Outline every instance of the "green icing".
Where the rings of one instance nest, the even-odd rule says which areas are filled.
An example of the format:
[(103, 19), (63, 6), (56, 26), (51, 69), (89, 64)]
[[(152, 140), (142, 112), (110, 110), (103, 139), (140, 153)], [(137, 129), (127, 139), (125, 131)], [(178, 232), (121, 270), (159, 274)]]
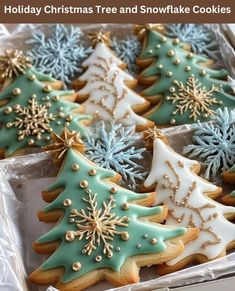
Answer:
[[(75, 113), (73, 115), (72, 110), (79, 109), (80, 105), (58, 98), (58, 100), (53, 101), (53, 97), (57, 96), (61, 97), (73, 94), (73, 91), (52, 90), (49, 92), (45, 92), (43, 81), (52, 82), (55, 80), (46, 75), (40, 73), (32, 69), (28, 69), (23, 75), (19, 75), (12, 84), (0, 93), (0, 100), (9, 100), (8, 104), (0, 107), (0, 148), (6, 149), (7, 155), (13, 154), (16, 150), (30, 146), (28, 143), (31, 139), (35, 142), (31, 145), (33, 146), (39, 147), (47, 145), (50, 141), (50, 133), (49, 128), (57, 134), (61, 134), (65, 126), (67, 126), (69, 130), (74, 130), (79, 132), (84, 136), (85, 127), (79, 122), (81, 121), (90, 118), (89, 116)], [(30, 130), (29, 134), (25, 136), (22, 140), (19, 140), (19, 136), (21, 135), (25, 125), (15, 124), (7, 128), (7, 124), (18, 121), (19, 118), (24, 119), (26, 115), (33, 112), (27, 112), (26, 108), (30, 105), (29, 101), (32, 100), (32, 95), (35, 95), (34, 100), (38, 106), (44, 106), (44, 109), (38, 107), (38, 111), (34, 111), (32, 115), (39, 119), (43, 115), (42, 111), (48, 115), (53, 114), (53, 120), (49, 120), (48, 125), (41, 134), (41, 137), (36, 138), (36, 134), (32, 133), (35, 127), (35, 123)], [(14, 108), (15, 105), (20, 105), (24, 112), (15, 112)], [(15, 88), (19, 88), (22, 92), (16, 96), (12, 93)], [(4, 111), (9, 107), (12, 113), (6, 114)], [(30, 80), (29, 76), (35, 75), (35, 80)], [(67, 117), (72, 114), (72, 120), (66, 120)], [(58, 115), (62, 113), (63, 117)]]
[[(197, 80), (198, 89), (204, 87), (208, 93), (214, 86), (218, 88), (220, 92), (212, 92), (210, 97), (210, 99), (215, 98), (216, 103), (206, 105), (208, 109), (214, 111), (220, 107), (226, 107), (233, 109), (235, 102), (234, 96), (229, 95), (226, 91), (231, 89), (227, 82), (219, 80), (227, 77), (227, 70), (214, 70), (201, 66), (209, 59), (196, 55), (189, 54), (189, 53), (182, 49), (183, 45), (182, 43), (174, 43), (174, 39), (163, 37), (160, 33), (153, 31), (149, 31), (147, 45), (139, 59), (154, 58), (153, 63), (141, 73), (140, 77), (148, 77), (157, 75), (161, 78), (143, 92), (143, 96), (153, 96), (159, 94), (163, 96), (160, 106), (153, 109), (146, 114), (147, 117), (159, 124), (179, 124), (192, 123), (197, 120), (206, 121), (210, 120), (211, 115), (199, 108), (195, 119), (190, 116), (192, 112), (192, 107), (195, 108), (195, 103), (191, 108), (190, 103), (185, 112), (181, 112), (173, 113), (178, 109), (179, 101), (174, 100), (167, 100), (168, 96), (172, 97), (174, 92), (179, 94), (179, 88), (174, 82), (175, 80), (182, 83), (186, 88), (190, 76)], [(180, 60), (179, 64), (174, 63), (176, 59)], [(190, 71), (187, 71), (186, 67), (190, 67)], [(170, 55), (173, 50), (173, 54), (169, 57), (168, 52)], [(166, 75), (170, 73), (172, 76)], [(181, 101), (183, 103), (183, 97)]]
[[(56, 226), (37, 240), (40, 244), (58, 240), (62, 241), (59, 247), (42, 265), (40, 269), (45, 270), (63, 266), (65, 269), (65, 273), (61, 280), (65, 283), (69, 282), (97, 269), (104, 268), (109, 268), (115, 271), (119, 271), (127, 258), (135, 255), (160, 253), (166, 249), (165, 241), (183, 234), (187, 231), (183, 228), (174, 228), (170, 229), (160, 225), (140, 220), (139, 217), (146, 217), (158, 214), (163, 210), (161, 206), (150, 208), (138, 205), (138, 200), (148, 197), (149, 194), (138, 194), (117, 186), (104, 179), (113, 177), (115, 173), (91, 164), (84, 156), (73, 151), (69, 150), (64, 164), (56, 180), (48, 189), (50, 191), (64, 186), (64, 191), (51, 203), (45, 209), (46, 213), (61, 208), (64, 212), (64, 217)], [(99, 247), (96, 243), (96, 249), (92, 251), (90, 255), (82, 251), (89, 240), (85, 240), (86, 235), (80, 240), (76, 237), (72, 242), (68, 242), (65, 238), (66, 231), (77, 231), (76, 223), (70, 221), (71, 210), (76, 209), (79, 213), (83, 209), (87, 214), (89, 205), (84, 199), (88, 199), (89, 193), (96, 194), (97, 209), (104, 209), (103, 201), (108, 204), (112, 196), (115, 200), (115, 207), (111, 209), (110, 213), (114, 213), (116, 217), (122, 218), (127, 216), (130, 219), (126, 226), (120, 226), (116, 225), (116, 230), (120, 232), (128, 232), (129, 236), (128, 240), (122, 240), (120, 233), (113, 236), (113, 240), (108, 241), (113, 247), (113, 256), (109, 259), (103, 252), (104, 244), (102, 241)], [(80, 262), (81, 268), (78, 272), (71, 269), (74, 262)], [(79, 186), (82, 179), (88, 181), (88, 187), (84, 189)], [(64, 199), (70, 199), (72, 203), (70, 206), (64, 206)], [(79, 171), (72, 171), (72, 165), (79, 164)], [(96, 175), (92, 176), (88, 173), (92, 169), (96, 169)], [(122, 206), (126, 202), (130, 203), (129, 208), (125, 210)], [(117, 191), (115, 194), (111, 194), (110, 188), (116, 187)], [(157, 243), (152, 245), (150, 241), (153, 238), (157, 238)], [(102, 260), (98, 263), (95, 258), (102, 255)]]

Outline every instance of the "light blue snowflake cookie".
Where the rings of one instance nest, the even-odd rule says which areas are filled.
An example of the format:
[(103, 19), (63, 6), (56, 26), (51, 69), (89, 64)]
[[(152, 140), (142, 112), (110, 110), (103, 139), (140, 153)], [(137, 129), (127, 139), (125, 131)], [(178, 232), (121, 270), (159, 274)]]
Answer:
[(146, 176), (148, 172), (143, 172), (143, 166), (137, 162), (144, 159), (143, 154), (146, 150), (145, 148), (137, 148), (136, 144), (140, 139), (140, 134), (136, 134), (133, 126), (129, 127), (122, 126), (124, 125), (112, 123), (108, 125), (102, 121), (95, 124), (93, 130), (93, 135), (89, 135), (85, 136), (84, 141), (86, 150), (85, 155), (92, 161), (105, 169), (114, 170), (121, 175), (123, 179), (123, 183), (132, 189), (136, 189)]
[(214, 60), (217, 60), (221, 58), (220, 52), (219, 51), (218, 44), (212, 31), (209, 30), (206, 26), (202, 24), (182, 23), (178, 23), (176, 24), (166, 24), (167, 35), (174, 38), (176, 37), (182, 42), (190, 45), (194, 53), (203, 55), (208, 57)]
[(82, 65), (83, 60), (87, 58), (92, 51), (92, 48), (84, 43), (81, 39), (82, 33), (79, 27), (71, 26), (73, 25), (66, 26), (62, 24), (51, 25), (50, 28), (49, 35), (47, 35), (43, 32), (39, 30), (34, 31), (32, 34), (32, 38), (25, 42), (33, 47), (27, 52), (27, 56), (31, 57), (34, 67), (45, 74), (49, 74), (53, 77), (57, 79), (61, 80), (67, 85), (69, 85), (72, 79), (82, 72), (81, 63)]
[(117, 37), (113, 37), (111, 40), (111, 47), (112, 49), (121, 60), (127, 65), (127, 69), (132, 73), (135, 74), (137, 73), (136, 58), (140, 55), (141, 51), (141, 44), (137, 38), (137, 37), (133, 35), (130, 35), (122, 39), (118, 39)]
[(213, 118), (213, 122), (207, 123), (199, 123), (195, 125), (195, 131), (193, 137), (193, 144), (188, 145), (184, 147), (183, 154), (187, 154), (191, 158), (195, 158), (201, 162), (203, 168), (203, 172), (202, 176), (206, 179), (215, 179), (216, 176), (229, 169), (235, 162), (235, 115), (234, 111), (229, 112), (227, 108), (224, 108), (224, 110), (218, 109), (217, 111), (217, 115)]

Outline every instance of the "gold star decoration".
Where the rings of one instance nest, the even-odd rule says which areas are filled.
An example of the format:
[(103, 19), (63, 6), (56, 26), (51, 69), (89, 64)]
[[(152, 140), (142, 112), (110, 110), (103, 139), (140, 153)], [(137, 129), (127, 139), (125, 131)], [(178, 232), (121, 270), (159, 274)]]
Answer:
[(30, 58), (25, 56), (22, 51), (18, 50), (9, 49), (5, 51), (5, 54), (0, 56), (0, 72), (1, 76), (4, 80), (8, 79), (12, 79), (20, 74), (24, 74), (26, 69), (32, 66)]
[(80, 133), (74, 131), (70, 131), (65, 127), (61, 135), (57, 135), (54, 131), (51, 135), (51, 137), (53, 141), (52, 143), (44, 147), (43, 148), (44, 151), (49, 151), (52, 157), (54, 162), (57, 166), (61, 165), (63, 161), (67, 151), (71, 148), (83, 153), (85, 149), (84, 145), (81, 139), (80, 138)]
[(165, 31), (164, 25), (159, 23), (149, 23), (145, 24), (136, 24), (134, 27), (134, 32), (137, 36), (140, 41), (142, 41), (145, 37), (148, 31), (150, 30), (154, 30), (159, 32), (162, 33)]
[(157, 138), (161, 139), (162, 140), (166, 143), (168, 143), (166, 138), (165, 137), (161, 132), (160, 129), (158, 129), (155, 125), (153, 128), (149, 128), (143, 132), (144, 136), (144, 138), (146, 145), (148, 148), (152, 148), (153, 146), (153, 141)]
[(188, 111), (191, 113), (188, 117), (196, 121), (198, 117), (202, 115), (205, 118), (215, 114), (215, 111), (210, 109), (210, 106), (214, 104), (222, 104), (222, 101), (219, 101), (215, 98), (213, 98), (214, 93), (220, 91), (220, 87), (213, 84), (211, 88), (207, 90), (204, 86), (202, 86), (200, 82), (193, 75), (188, 78), (186, 85), (176, 80), (174, 82), (177, 88), (173, 87), (169, 89), (173, 92), (172, 96), (166, 96), (166, 100), (172, 101), (173, 104), (177, 102), (176, 109), (172, 114), (173, 115), (178, 113), (181, 115)]
[(115, 200), (111, 194), (108, 202), (103, 201), (101, 208), (97, 209), (97, 193), (93, 194), (89, 190), (88, 194), (88, 198), (82, 198), (88, 205), (85, 211), (83, 208), (80, 212), (75, 209), (71, 210), (70, 218), (74, 219), (75, 224), (78, 229), (77, 231), (68, 231), (65, 236), (66, 240), (70, 241), (74, 241), (76, 237), (80, 240), (84, 238), (88, 241), (85, 245), (83, 249), (83, 253), (90, 255), (98, 246), (103, 245), (103, 254), (110, 258), (113, 256), (113, 247), (112, 243), (114, 235), (120, 235), (122, 239), (126, 240), (125, 239), (126, 232), (116, 230), (116, 226), (123, 227), (128, 227), (128, 217), (124, 216), (124, 217), (115, 216), (117, 215), (111, 211), (116, 208)]
[(101, 29), (100, 31), (93, 33), (89, 33), (89, 37), (94, 47), (97, 43), (101, 42), (105, 43), (108, 46), (110, 46), (110, 32), (103, 32)]

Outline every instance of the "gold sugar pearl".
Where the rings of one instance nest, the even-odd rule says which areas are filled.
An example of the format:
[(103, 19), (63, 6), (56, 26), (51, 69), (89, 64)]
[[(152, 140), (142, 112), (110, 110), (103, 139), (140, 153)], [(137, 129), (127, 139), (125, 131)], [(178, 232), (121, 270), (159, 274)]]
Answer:
[(186, 66), (184, 70), (187, 72), (188, 72), (192, 69), (191, 68), (190, 66)]
[(95, 261), (98, 262), (100, 262), (102, 260), (102, 256), (98, 255), (95, 257)]
[(162, 69), (163, 67), (162, 63), (161, 65), (160, 63), (158, 66), (159, 69)]
[(91, 176), (95, 176), (97, 173), (96, 169), (91, 169), (89, 172), (90, 177)]
[(175, 119), (171, 119), (170, 122), (171, 124), (175, 124), (176, 122), (176, 120)]
[(88, 183), (86, 180), (82, 180), (80, 183), (80, 187), (83, 188), (87, 188), (89, 184)]
[(45, 104), (46, 108), (50, 108), (51, 107), (51, 103), (49, 102), (48, 102)]
[[(173, 87), (170, 87), (169, 90), (170, 93), (173, 93), (177, 90)], [(170, 99), (168, 95), (168, 99), (166, 100), (169, 100)]]
[(77, 164), (73, 164), (71, 167), (72, 171), (78, 171), (80, 168), (81, 167)]
[(121, 235), (122, 240), (128, 241), (127, 240), (129, 239), (129, 235), (128, 232), (123, 232)]
[(31, 138), (28, 142), (28, 145), (31, 146), (34, 144), (34, 140), (32, 139)]
[(152, 238), (150, 241), (151, 244), (153, 245), (157, 244), (157, 239), (156, 238)]
[(9, 114), (12, 112), (12, 108), (10, 107), (6, 107), (4, 111), (4, 114), (8, 115)]
[(68, 115), (66, 118), (67, 121), (69, 122), (73, 120), (73, 115)]
[(22, 141), (24, 138), (24, 136), (20, 135), (18, 138), (19, 141)]
[(179, 65), (181, 63), (180, 58), (179, 60), (178, 58), (174, 60), (174, 64), (177, 65)]
[(112, 187), (110, 190), (111, 193), (114, 194), (118, 192), (116, 191), (118, 191), (116, 187)]
[(180, 42), (181, 41), (177, 38), (173, 40), (172, 43), (174, 45), (178, 45)]
[(12, 94), (15, 96), (17, 96), (21, 94), (21, 89), (19, 88), (15, 88), (14, 90), (13, 88)]
[(122, 209), (124, 210), (128, 210), (129, 208), (129, 203), (125, 202), (122, 204)]
[(48, 93), (48, 91), (49, 93), (52, 89), (50, 85), (45, 85), (43, 89), (43, 91)]
[(58, 115), (58, 117), (63, 118), (64, 117), (64, 113), (63, 112), (59, 112)]
[(13, 106), (14, 110), (16, 110), (16, 111), (20, 109), (22, 107), (18, 104), (16, 104), (15, 106), (14, 104), (14, 108)]
[(75, 236), (73, 231), (67, 231), (65, 235), (65, 237), (66, 241), (71, 242), (75, 239)]
[(53, 96), (52, 99), (52, 101), (56, 102), (59, 101), (59, 96)]
[(169, 50), (167, 54), (169, 57), (173, 57), (175, 54), (174, 50)]
[(193, 57), (193, 53), (188, 53), (187, 56), (188, 59), (192, 59)]
[(72, 201), (70, 199), (66, 199), (63, 201), (63, 205), (67, 207), (71, 205), (72, 205)]
[(51, 137), (49, 136), (47, 136), (43, 139), (46, 141), (50, 141), (51, 139)]
[(28, 80), (32, 81), (36, 79), (36, 76), (33, 74), (28, 76)]
[(206, 70), (202, 70), (201, 72), (200, 70), (200, 75), (203, 76), (205, 76), (207, 74)]
[(173, 73), (171, 71), (167, 71), (169, 72), (166, 72), (166, 77), (172, 77)]
[(129, 223), (130, 221), (130, 217), (126, 216), (125, 216), (124, 220), (125, 218), (125, 222)]
[(79, 271), (81, 268), (81, 263), (80, 262), (76, 262), (72, 265), (72, 269), (75, 271)]
[(164, 37), (161, 37), (161, 42), (163, 42), (163, 43), (167, 41), (166, 37), (162, 36)]
[(161, 47), (160, 43), (159, 45), (158, 43), (156, 46), (157, 49), (160, 49)]

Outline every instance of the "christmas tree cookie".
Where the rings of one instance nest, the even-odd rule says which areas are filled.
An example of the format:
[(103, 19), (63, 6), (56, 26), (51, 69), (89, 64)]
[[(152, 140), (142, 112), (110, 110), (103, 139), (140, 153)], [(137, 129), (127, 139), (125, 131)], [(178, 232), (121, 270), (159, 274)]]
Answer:
[[(32, 68), (26, 68), (17, 71), (13, 79), (9, 72), (14, 70), (5, 65), (5, 73), (10, 77), (5, 79), (4, 83), (8, 85), (0, 93), (0, 147), (1, 151), (5, 156), (9, 156), (19, 154), (24, 154), (29, 147), (41, 147), (50, 143), (50, 135), (52, 131), (60, 135), (66, 125), (71, 130), (75, 130), (79, 132), (83, 135), (85, 128), (83, 124), (89, 120), (88, 116), (81, 114), (83, 110), (82, 106), (71, 102), (76, 100), (76, 94), (72, 91), (61, 91), (54, 89), (59, 87), (59, 83), (54, 79), (38, 72)], [(3, 68), (2, 62), (4, 55), (0, 59), (0, 69)], [(16, 60), (9, 58), (15, 65)], [(4, 58), (7, 58), (7, 53)]]
[(158, 223), (163, 221), (167, 213), (167, 206), (161, 206), (148, 208), (153, 202), (155, 198), (155, 193), (138, 194), (120, 187), (114, 183), (119, 179), (115, 172), (101, 168), (87, 160), (84, 155), (73, 148), (78, 146), (77, 141), (66, 147), (68, 143), (65, 139), (60, 145), (54, 143), (54, 150), (59, 149), (59, 153), (64, 148), (66, 155), (63, 165), (55, 181), (43, 194), (44, 200), (51, 203), (38, 215), (41, 221), (58, 223), (50, 231), (39, 238), (34, 244), (34, 248), (39, 254), (49, 253), (49, 257), (40, 267), (30, 274), (31, 281), (40, 284), (50, 284), (54, 283), (59, 290), (83, 290), (100, 280), (105, 279), (116, 285), (121, 285), (138, 282), (139, 278), (139, 268), (143, 266), (162, 263), (180, 254), (184, 250), (183, 244), (192, 240), (197, 234), (196, 228), (188, 231), (184, 228), (167, 227)]
[(231, 90), (228, 82), (224, 81), (227, 77), (227, 70), (213, 70), (208, 67), (208, 59), (204, 57), (188, 52), (183, 49), (183, 44), (177, 39), (168, 38), (155, 31), (149, 31), (148, 35), (147, 44), (140, 57), (139, 64), (143, 60), (153, 58), (152, 64), (143, 71), (139, 76), (139, 83), (151, 85), (141, 93), (146, 99), (152, 102), (153, 106), (144, 116), (160, 125), (166, 125), (173, 124), (178, 125), (188, 123), (192, 123), (198, 121), (209, 121), (214, 114), (217, 108), (223, 107), (234, 108), (235, 101), (234, 96), (230, 95)]
[(162, 274), (178, 270), (194, 261), (201, 263), (226, 255), (226, 250), (235, 247), (235, 225), (228, 220), (235, 218), (235, 208), (223, 205), (212, 200), (221, 195), (221, 189), (208, 182), (197, 175), (200, 169), (200, 165), (195, 161), (183, 157), (176, 153), (167, 145), (162, 141), (161, 136), (155, 135), (155, 139), (153, 143), (153, 154), (152, 167), (149, 175), (144, 184), (146, 188), (156, 184), (156, 204), (165, 204), (170, 208), (166, 220), (166, 225), (174, 225), (178, 227), (197, 227), (200, 231), (198, 238), (186, 246), (183, 254), (159, 267), (158, 272)]
[(141, 113), (149, 107), (149, 102), (135, 92), (131, 90), (138, 82), (129, 74), (123, 70), (126, 66), (109, 48), (109, 33), (105, 33), (99, 32), (91, 36), (94, 44), (95, 45), (93, 53), (83, 62), (83, 66), (86, 70), (75, 83), (76, 88), (83, 88), (78, 91), (78, 101), (82, 101), (87, 100), (83, 104), (86, 113), (94, 116), (99, 119), (110, 121), (117, 121), (127, 125), (136, 125), (137, 130), (141, 130), (153, 126), (153, 122), (149, 121), (138, 114)]

